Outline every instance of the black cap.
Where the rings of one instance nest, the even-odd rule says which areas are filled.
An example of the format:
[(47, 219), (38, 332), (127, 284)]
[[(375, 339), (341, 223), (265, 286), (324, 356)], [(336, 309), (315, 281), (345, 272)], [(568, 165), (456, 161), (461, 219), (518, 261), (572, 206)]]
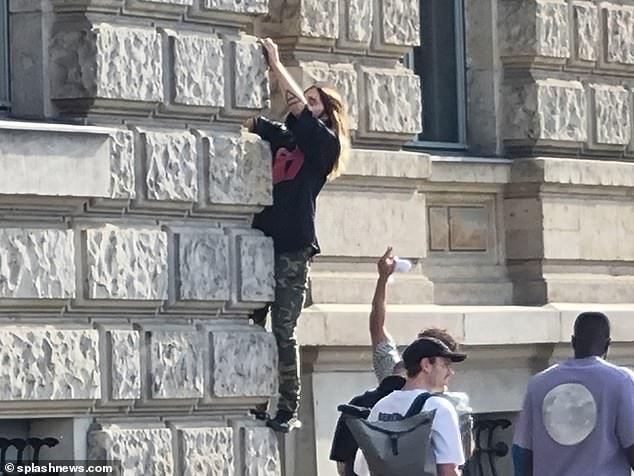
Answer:
[(448, 346), (438, 339), (430, 337), (423, 337), (416, 340), (409, 345), (404, 351), (402, 355), (403, 361), (408, 368), (418, 365), (421, 359), (427, 357), (442, 357), (450, 359), (453, 362), (461, 362), (465, 360), (467, 356), (466, 354), (451, 351)]

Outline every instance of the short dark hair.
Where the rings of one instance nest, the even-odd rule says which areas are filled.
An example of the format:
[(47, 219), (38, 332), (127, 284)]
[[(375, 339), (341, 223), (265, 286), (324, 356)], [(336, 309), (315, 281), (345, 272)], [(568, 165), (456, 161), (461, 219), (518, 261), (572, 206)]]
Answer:
[(574, 324), (573, 345), (575, 353), (578, 358), (596, 355), (604, 355), (610, 342), (610, 322), (607, 316), (601, 312), (593, 311), (591, 312), (583, 312), (577, 316)]
[(417, 338), (430, 337), (435, 338), (443, 342), (450, 350), (454, 352), (458, 350), (459, 345), (454, 338), (450, 335), (446, 329), (442, 329), (437, 327), (431, 327), (423, 330), (418, 334)]

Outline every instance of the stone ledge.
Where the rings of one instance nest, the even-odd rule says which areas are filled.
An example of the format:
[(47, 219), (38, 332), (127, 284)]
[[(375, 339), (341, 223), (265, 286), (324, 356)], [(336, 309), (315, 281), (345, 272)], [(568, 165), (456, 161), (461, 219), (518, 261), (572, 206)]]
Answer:
[[(109, 197), (110, 165), (110, 144), (109, 137), (110, 129), (97, 127), (11, 121), (0, 121), (0, 168), (3, 172), (0, 181), (0, 194), (91, 197)], [(23, 172), (29, 170), (28, 176)]]
[(381, 177), (403, 179), (428, 179), (432, 174), (432, 164), (429, 155), (423, 153), (402, 151), (384, 151), (364, 149), (353, 149), (351, 153), (349, 161), (346, 166), (344, 177), (360, 176), (363, 177)]
[(440, 156), (431, 156), (431, 175), (428, 179), (432, 182), (461, 183), (468, 183), (505, 184), (510, 182), (512, 161), (507, 159)]
[[(523, 344), (556, 344), (568, 342), (574, 320), (579, 313), (588, 310), (600, 310), (610, 317), (612, 325), (612, 341), (617, 342), (634, 342), (634, 328), (629, 324), (631, 315), (634, 311), (634, 304), (604, 305), (571, 303), (573, 304), (550, 304), (542, 307), (496, 306), (388, 305), (387, 326), (394, 339), (401, 344), (409, 343), (419, 331), (427, 327), (438, 326), (447, 329), (461, 344), (471, 346), (483, 346), (488, 345), (505, 346)], [(298, 342), (304, 346), (370, 346), (370, 340), (368, 328), (369, 304), (355, 305), (314, 305), (304, 310), (298, 326)]]
[(628, 187), (634, 187), (634, 163), (557, 158), (535, 158), (533, 159), (516, 159), (513, 163), (511, 169), (511, 182), (547, 183), (573, 185)]

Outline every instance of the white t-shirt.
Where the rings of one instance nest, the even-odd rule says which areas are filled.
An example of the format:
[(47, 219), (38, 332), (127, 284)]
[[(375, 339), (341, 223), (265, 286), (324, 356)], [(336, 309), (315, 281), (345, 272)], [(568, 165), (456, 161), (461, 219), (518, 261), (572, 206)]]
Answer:
[[(422, 411), (436, 411), (431, 430), (431, 443), (437, 464), (451, 464), (462, 465), (465, 461), (456, 410), (451, 402), (444, 398), (432, 396), (425, 401)], [(379, 413), (397, 413), (404, 415), (410, 407), (417, 396), (427, 391), (421, 389), (397, 390), (380, 400), (373, 408), (367, 421), (378, 421)], [(360, 476), (370, 476), (369, 469), (361, 451), (357, 451), (353, 470)]]

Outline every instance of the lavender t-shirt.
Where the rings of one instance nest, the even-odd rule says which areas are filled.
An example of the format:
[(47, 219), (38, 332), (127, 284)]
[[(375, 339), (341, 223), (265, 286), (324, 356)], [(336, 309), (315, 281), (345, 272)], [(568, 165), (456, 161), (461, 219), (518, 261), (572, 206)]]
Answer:
[(533, 377), (529, 384), (522, 412), (516, 426), (514, 444), (533, 452), (533, 474), (540, 476), (628, 476), (632, 473), (623, 449), (634, 445), (634, 377), (631, 373), (598, 357), (591, 357), (582, 359), (571, 359), (551, 367)]

